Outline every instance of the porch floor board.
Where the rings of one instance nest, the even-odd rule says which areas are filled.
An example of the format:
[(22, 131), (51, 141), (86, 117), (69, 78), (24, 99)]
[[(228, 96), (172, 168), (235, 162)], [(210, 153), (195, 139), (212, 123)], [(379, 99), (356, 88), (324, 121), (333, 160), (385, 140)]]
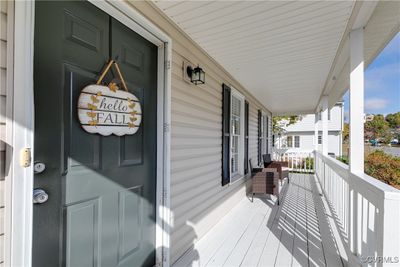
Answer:
[(310, 174), (290, 174), (290, 184), (285, 181), (281, 193), (281, 205), (275, 205), (275, 198), (263, 197), (255, 197), (253, 203), (246, 197), (236, 206), (202, 238), (195, 244), (194, 248), (186, 252), (173, 266), (177, 267), (192, 266), (304, 266), (343, 266), (334, 237), (325, 213), (322, 197), (319, 193), (315, 176)]

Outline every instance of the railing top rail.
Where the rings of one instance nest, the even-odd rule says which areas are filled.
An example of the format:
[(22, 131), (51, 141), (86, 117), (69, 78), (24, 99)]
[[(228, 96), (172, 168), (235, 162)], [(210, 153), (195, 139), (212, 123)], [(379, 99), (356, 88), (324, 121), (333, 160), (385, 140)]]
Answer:
[(316, 155), (317, 156), (323, 159), (323, 161), (333, 168), (333, 170), (343, 175), (345, 180), (350, 178), (352, 182), (359, 185), (359, 190), (366, 189), (372, 193), (380, 195), (385, 199), (400, 200), (400, 190), (397, 189), (383, 182), (364, 173), (357, 174), (349, 172), (349, 166), (331, 157), (323, 155), (320, 151), (315, 151)]
[(315, 151), (313, 150), (308, 150), (296, 148), (274, 148), (273, 147), (272, 152), (283, 153), (312, 153)]

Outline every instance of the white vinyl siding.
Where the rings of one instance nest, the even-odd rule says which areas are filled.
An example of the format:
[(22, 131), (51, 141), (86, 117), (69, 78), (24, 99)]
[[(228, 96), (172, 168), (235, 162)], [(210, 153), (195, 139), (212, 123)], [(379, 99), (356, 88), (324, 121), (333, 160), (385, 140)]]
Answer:
[[(130, 3), (171, 37), (173, 52), (172, 56), (171, 129), (171, 210), (172, 217), (171, 228), (171, 265), (214, 225), (234, 207), (246, 194), (245, 178), (226, 186), (221, 186), (222, 152), (222, 83), (227, 84), (241, 93), (249, 103), (249, 159), (257, 159), (257, 110), (261, 109), (270, 114), (251, 94), (194, 43), (149, 3), (142, 1), (131, 1)], [(185, 82), (182, 78), (183, 73), (182, 66), (184, 60), (189, 60), (192, 64), (202, 66), (206, 76), (206, 83), (202, 85), (195, 85)]]
[(5, 208), (10, 206), (9, 205), (5, 198), (6, 182), (6, 178), (8, 179), (6, 171), (6, 155), (7, 157), (6, 148), (7, 148), (6, 143), (6, 122), (10, 107), (7, 103), (12, 99), (7, 97), (11, 78), (10, 76), (12, 72), (6, 70), (10, 67), (12, 60), (10, 51), (13, 49), (12, 45), (12, 41), (10, 37), (12, 32), (12, 25), (11, 20), (12, 16), (8, 16), (9, 12), (12, 11), (13, 3), (12, 1), (0, 1), (0, 266), (5, 266), (6, 252), (10, 249), (6, 247), (6, 240), (10, 240), (8, 234), (6, 231), (6, 219), (8, 210)]
[[(343, 106), (340, 102), (330, 109), (328, 115), (329, 115), (328, 128), (329, 131), (342, 131), (343, 125), (344, 115)], [(283, 129), (289, 134), (292, 132), (303, 132), (314, 131), (315, 125), (315, 114), (308, 114), (306, 115), (302, 115), (302, 119), (294, 124), (288, 126)], [(318, 125), (320, 132), (322, 129), (322, 125), (320, 115), (321, 113), (316, 114), (319, 118), (319, 125)]]
[[(293, 142), (293, 147), (284, 147), (284, 143), (285, 145), (287, 136), (281, 136), (280, 139), (278, 135), (275, 136), (275, 150), (284, 149), (287, 153), (302, 151), (312, 151), (315, 149), (314, 138), (314, 132), (300, 132), (286, 133), (289, 135), (294, 137)], [(328, 149), (329, 153), (334, 153), (335, 155), (339, 155), (342, 153), (341, 144), (342, 144), (341, 137), (341, 133), (337, 131), (328, 131)], [(298, 135), (299, 147), (296, 147), (296, 139)], [(322, 137), (321, 132), (319, 132), (319, 136), (320, 142)], [(322, 146), (320, 143), (318, 146), (320, 150), (322, 150)]]

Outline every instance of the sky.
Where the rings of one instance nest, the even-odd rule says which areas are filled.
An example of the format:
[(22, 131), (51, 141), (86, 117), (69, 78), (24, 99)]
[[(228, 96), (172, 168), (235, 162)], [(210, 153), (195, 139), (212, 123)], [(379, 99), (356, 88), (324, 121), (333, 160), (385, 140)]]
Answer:
[[(400, 111), (400, 31), (388, 44), (368, 67), (365, 72), (364, 81), (365, 85), (364, 97), (365, 113), (370, 114), (381, 114), (385, 115), (391, 113), (395, 113)], [(347, 92), (343, 98), (345, 102), (345, 118), (348, 122), (349, 102), (349, 92)]]

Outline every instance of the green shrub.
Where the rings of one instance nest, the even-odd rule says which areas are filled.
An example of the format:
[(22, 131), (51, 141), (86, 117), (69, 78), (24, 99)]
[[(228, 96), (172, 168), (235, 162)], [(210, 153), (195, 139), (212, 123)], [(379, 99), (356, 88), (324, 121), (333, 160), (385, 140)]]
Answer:
[[(306, 157), (308, 158), (305, 158), (305, 168), (308, 169), (312, 169), (310, 170), (314, 169), (314, 158), (310, 157)], [(304, 162), (303, 165), (304, 167)]]
[(348, 165), (349, 164), (349, 160), (347, 156), (339, 156), (337, 157), (336, 158), (336, 159)]
[(365, 173), (382, 181), (399, 189), (400, 189), (400, 158), (387, 154), (380, 150), (377, 150), (367, 156), (365, 160)]

